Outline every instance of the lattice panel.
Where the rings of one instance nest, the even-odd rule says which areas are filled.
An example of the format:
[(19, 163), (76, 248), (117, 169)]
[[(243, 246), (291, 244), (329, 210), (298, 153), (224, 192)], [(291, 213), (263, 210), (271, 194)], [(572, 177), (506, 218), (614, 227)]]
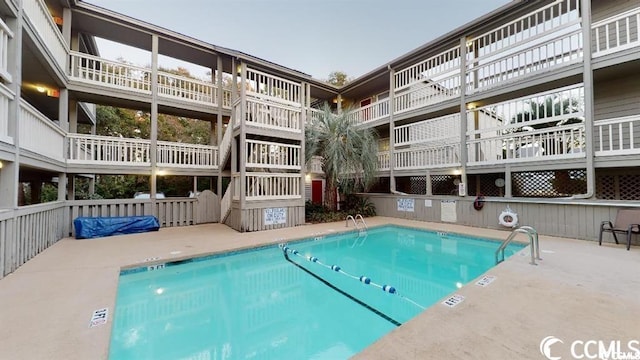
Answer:
[(434, 195), (458, 195), (458, 187), (455, 180), (459, 180), (459, 177), (455, 175), (431, 175), (432, 193)]
[(640, 176), (634, 175), (624, 174), (626, 175), (620, 175), (618, 180), (619, 186), (620, 200), (636, 200), (640, 199)]
[(566, 197), (586, 193), (586, 169), (573, 169), (571, 170), (561, 170), (521, 172), (512, 173), (512, 192), (514, 197)]
[[(485, 196), (504, 197), (504, 173), (492, 173), (490, 174), (471, 174), (467, 175), (467, 191), (469, 196), (476, 196), (480, 195)], [(502, 186), (500, 187), (496, 185), (496, 180), (502, 179)]]
[(396, 190), (409, 194), (422, 195), (426, 195), (426, 176), (406, 176), (404, 177), (396, 177)]
[(596, 197), (599, 199), (613, 200), (617, 199), (616, 190), (616, 176), (606, 175), (596, 175)]

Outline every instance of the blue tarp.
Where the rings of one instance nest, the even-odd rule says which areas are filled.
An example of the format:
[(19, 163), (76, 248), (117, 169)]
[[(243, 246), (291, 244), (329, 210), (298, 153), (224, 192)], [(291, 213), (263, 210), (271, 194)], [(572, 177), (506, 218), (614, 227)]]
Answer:
[(159, 224), (158, 219), (154, 216), (133, 216), (129, 217), (79, 217), (74, 220), (75, 234), (76, 239), (85, 239), (108, 236), (146, 232), (159, 230)]

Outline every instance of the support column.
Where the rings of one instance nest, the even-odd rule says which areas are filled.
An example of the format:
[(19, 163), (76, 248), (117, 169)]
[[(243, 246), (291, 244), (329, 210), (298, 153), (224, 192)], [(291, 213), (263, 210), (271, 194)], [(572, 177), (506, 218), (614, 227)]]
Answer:
[(584, 95), (585, 136), (586, 140), (585, 143), (587, 192), (581, 197), (592, 198), (595, 196), (595, 183), (596, 181), (594, 163), (595, 152), (594, 145), (594, 133), (593, 129), (594, 123), (594, 84), (592, 62), (592, 58), (591, 5), (591, 0), (581, 0), (582, 28), (583, 44), (583, 73)]
[(301, 86), (301, 94), (302, 92), (301, 107), (302, 111), (301, 116), (301, 129), (300, 146), (301, 144), (300, 153), (300, 161), (301, 171), (300, 169), (301, 177), (300, 187), (301, 201), (301, 206), (305, 206), (305, 196), (306, 176), (307, 168), (306, 170), (305, 141), (305, 125), (307, 122), (307, 118), (308, 112), (310, 108), (310, 84), (302, 81)]
[[(396, 187), (396, 181), (394, 173), (395, 169), (395, 122), (394, 118), (395, 106), (395, 70), (389, 67), (388, 66), (389, 74), (389, 142), (389, 160), (390, 192), (393, 193), (397, 190)], [(427, 182), (429, 182), (429, 178), (427, 178)]]
[(241, 217), (241, 226), (242, 228), (245, 222), (243, 210), (246, 208), (246, 194), (247, 190), (246, 167), (246, 161), (247, 157), (246, 150), (246, 130), (247, 98), (246, 90), (247, 78), (247, 66), (245, 62), (241, 62), (241, 69), (240, 94), (240, 103), (241, 109), (240, 114), (240, 132), (238, 140), (239, 146), (239, 156), (240, 188), (240, 208), (243, 213)]
[(20, 113), (20, 86), (22, 82), (22, 40), (23, 10), (22, 1), (18, 1), (18, 14), (17, 18), (7, 18), (6, 24), (14, 34), (13, 38), (9, 40), (8, 47), (8, 63), (7, 70), (11, 74), (12, 82), (6, 85), (15, 95), (14, 99), (9, 101), (7, 114), (8, 116), (8, 136), (12, 137), (14, 144), (13, 148), (14, 154), (12, 161), (2, 161), (2, 167), (0, 173), (0, 208), (11, 209), (18, 208), (19, 184), (20, 152), (20, 143), (19, 139), (20, 129), (19, 123)]
[[(221, 57), (217, 56), (216, 68), (214, 82), (217, 86), (218, 91), (216, 100), (218, 104), (217, 123), (217, 129), (216, 133), (219, 159), (218, 160), (218, 174), (216, 188), (216, 192), (221, 201), (224, 195), (222, 192), (222, 174), (224, 167), (222, 155), (224, 150), (221, 146), (223, 134), (222, 135), (223, 125), (223, 118), (222, 114), (223, 110), (223, 66)], [(231, 131), (231, 129), (227, 127), (226, 131)]]
[(460, 154), (460, 180), (466, 188), (467, 180), (466, 168), (467, 166), (468, 156), (466, 144), (467, 120), (466, 89), (466, 59), (467, 39), (463, 36), (460, 40), (460, 82), (461, 86), (460, 109)]
[(157, 35), (152, 35), (152, 63), (151, 86), (151, 120), (150, 135), (150, 163), (151, 167), (150, 188), (150, 198), (155, 205), (157, 187), (157, 176), (158, 172), (157, 163), (157, 146), (158, 124), (158, 85), (157, 81), (158, 75), (158, 48), (159, 40)]
[[(59, 98), (59, 113), (58, 117), (59, 123), (60, 128), (65, 132), (65, 134), (69, 132), (69, 91), (65, 88), (61, 88)], [(64, 171), (58, 174), (58, 188), (57, 186), (58, 193), (57, 197), (58, 201), (62, 201), (66, 200), (67, 188), (66, 184), (67, 180), (67, 175)], [(69, 145), (68, 141), (65, 139), (63, 146), (63, 157), (66, 158), (68, 157)], [(76, 121), (77, 124), (77, 118)]]

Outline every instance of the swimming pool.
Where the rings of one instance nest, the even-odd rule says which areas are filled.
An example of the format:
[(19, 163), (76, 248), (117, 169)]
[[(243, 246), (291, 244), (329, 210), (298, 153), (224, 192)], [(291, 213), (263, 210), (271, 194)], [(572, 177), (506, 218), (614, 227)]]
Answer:
[[(419, 230), (396, 226), (371, 228), (366, 234), (353, 232), (288, 243), (286, 252), (274, 245), (257, 249), (194, 259), (190, 261), (157, 266), (123, 271), (120, 277), (110, 349), (110, 359), (338, 359), (347, 358), (360, 351), (396, 327), (494, 266), (494, 253), (500, 242), (459, 235)], [(514, 243), (507, 248), (505, 256), (511, 255), (523, 247)], [(368, 285), (361, 281), (361, 275), (371, 280)], [(308, 257), (317, 258), (316, 262), (308, 261)]]

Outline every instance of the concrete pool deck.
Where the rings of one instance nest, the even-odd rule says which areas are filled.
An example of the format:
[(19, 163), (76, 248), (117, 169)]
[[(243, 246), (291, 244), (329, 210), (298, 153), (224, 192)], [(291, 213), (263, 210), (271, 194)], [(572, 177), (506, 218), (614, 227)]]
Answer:
[[(489, 286), (481, 287), (471, 282), (456, 292), (466, 298), (454, 308), (436, 304), (378, 341), (353, 358), (367, 359), (545, 359), (540, 352), (540, 341), (550, 335), (564, 341), (550, 347), (552, 355), (570, 359), (571, 342), (620, 340), (624, 351), (629, 340), (640, 340), (640, 247), (634, 246), (628, 252), (622, 244), (598, 246), (596, 242), (540, 236), (542, 259), (537, 266), (529, 265), (528, 248), (487, 272), (497, 278)], [(158, 232), (85, 240), (63, 239), (0, 281), (0, 359), (107, 359), (120, 268), (151, 264), (144, 259), (159, 257), (159, 262), (278, 242), (346, 230), (342, 222), (249, 233), (238, 233), (224, 225), (214, 224), (162, 229)], [(393, 224), (500, 239), (505, 239), (510, 232), (391, 218), (375, 217), (366, 220), (369, 226)], [(89, 323), (93, 310), (109, 307), (109, 318), (106, 324), (90, 328)], [(597, 353), (597, 346), (588, 350)]]

